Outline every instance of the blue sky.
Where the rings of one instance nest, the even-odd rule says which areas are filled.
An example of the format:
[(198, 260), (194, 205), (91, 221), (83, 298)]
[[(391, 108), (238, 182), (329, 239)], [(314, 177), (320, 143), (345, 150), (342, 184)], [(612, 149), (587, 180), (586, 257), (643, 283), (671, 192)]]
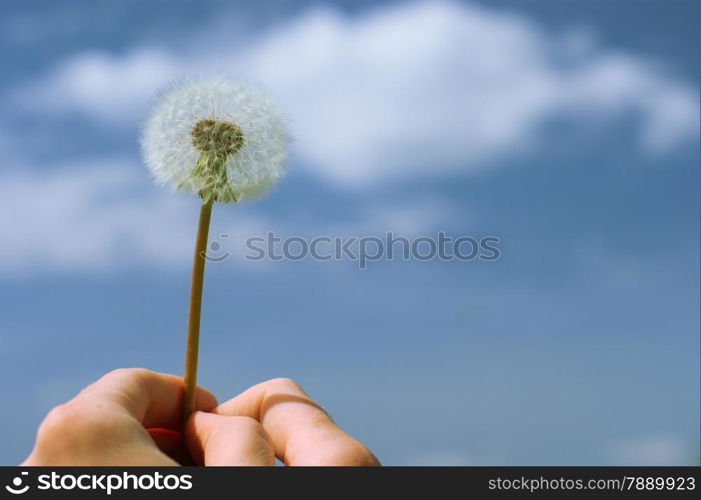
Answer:
[[(138, 129), (157, 90), (175, 78), (219, 71), (265, 85), (286, 113), (295, 142), (288, 176), (271, 196), (253, 205), (215, 207), (212, 235), (230, 234), (223, 248), (234, 256), (207, 269), (199, 381), (225, 400), (258, 381), (279, 376), (295, 377), (343, 425), (388, 464), (686, 464), (698, 462), (699, 386), (698, 3), (690, 1), (632, 2), (255, 2), (42, 2), (3, 4), (0, 19), (0, 152), (0, 374), (6, 382), (2, 402), (0, 463), (18, 463), (30, 450), (35, 429), (45, 413), (106, 371), (121, 366), (142, 366), (173, 373), (181, 372), (191, 256), (198, 202), (168, 193), (153, 185), (139, 155)], [(360, 272), (354, 262), (248, 262), (242, 258), (244, 239), (270, 231), (282, 236), (437, 235), (499, 236), (501, 258), (496, 262), (381, 261)]]

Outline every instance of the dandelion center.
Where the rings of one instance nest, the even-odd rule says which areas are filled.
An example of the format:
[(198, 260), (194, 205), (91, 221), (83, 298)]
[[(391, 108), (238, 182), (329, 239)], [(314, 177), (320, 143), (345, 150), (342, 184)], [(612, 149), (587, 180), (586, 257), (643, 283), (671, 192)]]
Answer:
[(215, 119), (204, 119), (197, 122), (192, 128), (191, 133), (193, 146), (202, 153), (211, 155), (215, 157), (220, 157), (235, 153), (243, 146), (245, 141), (244, 136), (240, 128), (235, 124), (231, 122), (214, 120)]

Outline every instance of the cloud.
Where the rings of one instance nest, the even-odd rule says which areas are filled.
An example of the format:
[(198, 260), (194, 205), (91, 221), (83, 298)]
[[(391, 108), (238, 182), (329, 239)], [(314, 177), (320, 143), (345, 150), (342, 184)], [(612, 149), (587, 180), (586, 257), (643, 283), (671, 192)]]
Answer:
[[(49, 170), (17, 169), (11, 172), (0, 172), (0, 198), (15, 210), (4, 210), (0, 215), (0, 273), (8, 276), (52, 272), (94, 273), (128, 269), (135, 266), (146, 265), (157, 270), (166, 270), (176, 267), (187, 268), (190, 263), (198, 212), (195, 198), (176, 196), (163, 190), (143, 190), (149, 182), (147, 173), (126, 160), (108, 161), (97, 159), (83, 164), (55, 165)], [(271, 226), (271, 222), (261, 217), (238, 211), (235, 216), (236, 232), (232, 232), (230, 244), (237, 251), (243, 248), (244, 239), (253, 234), (264, 234)], [(223, 212), (217, 219), (227, 218)]]
[(599, 127), (631, 112), (638, 116), (640, 145), (651, 152), (662, 152), (689, 138), (698, 137), (698, 96), (693, 87), (664, 73), (664, 68), (637, 56), (598, 47), (588, 34), (556, 40), (525, 16), (466, 4), (446, 2), (419, 2), (372, 9), (353, 17), (330, 7), (316, 8), (246, 40), (194, 38), (190, 50), (175, 51), (142, 46), (120, 55), (98, 52), (79, 53), (36, 81), (27, 83), (12, 96), (25, 106), (43, 112), (78, 112), (102, 124), (133, 125), (143, 114), (156, 89), (178, 75), (215, 70), (251, 76), (267, 85), (290, 115), (301, 165), (324, 177), (346, 186), (367, 186), (370, 182), (483, 168), (506, 155), (512, 155), (544, 140), (541, 125), (561, 116)]
[[(197, 200), (192, 197), (183, 197), (150, 187), (147, 173), (128, 160), (94, 160), (87, 162), (52, 166), (48, 169), (18, 168), (0, 171), (0, 198), (12, 209), (0, 212), (0, 275), (21, 276), (48, 272), (79, 273), (111, 272), (142, 265), (158, 270), (168, 270), (174, 267), (187, 268), (190, 264), (197, 213)], [(217, 210), (210, 239), (221, 244), (221, 251), (212, 254), (232, 253), (225, 265), (248, 265), (247, 269), (264, 270), (266, 266), (251, 266), (243, 259), (246, 238), (265, 235), (269, 230), (283, 236), (362, 236), (390, 230), (401, 236), (415, 236), (424, 232), (445, 229), (454, 223), (455, 207), (440, 199), (422, 198), (404, 204), (376, 203), (339, 224), (306, 217), (304, 223), (254, 213), (243, 206), (235, 210)]]
[(0, 197), (14, 210), (4, 210), (0, 216), (0, 239), (4, 242), (0, 251), (0, 272), (8, 275), (31, 272), (78, 270), (89, 272), (110, 267), (128, 266), (147, 260), (164, 266), (184, 260), (192, 244), (190, 230), (177, 222), (195, 218), (179, 198), (168, 196), (137, 196), (133, 194), (143, 182), (125, 162), (94, 161), (88, 164), (59, 166), (49, 171), (19, 170), (0, 173)]
[(624, 440), (612, 443), (608, 450), (608, 454), (611, 463), (615, 465), (650, 466), (691, 465), (692, 457), (689, 449), (678, 438), (667, 435), (652, 435), (633, 439)]
[(164, 83), (176, 77), (180, 73), (182, 61), (173, 60), (167, 52), (149, 49), (141, 49), (120, 58), (103, 52), (93, 51), (78, 54), (54, 69), (46, 78), (32, 83), (16, 94), (25, 107), (39, 111), (82, 113), (98, 121), (133, 124), (134, 120), (144, 113), (149, 101)]

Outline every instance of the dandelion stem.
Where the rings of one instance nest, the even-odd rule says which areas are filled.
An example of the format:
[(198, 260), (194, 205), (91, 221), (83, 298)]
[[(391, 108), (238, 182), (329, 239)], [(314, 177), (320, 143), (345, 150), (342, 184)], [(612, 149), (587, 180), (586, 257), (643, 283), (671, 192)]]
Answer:
[(195, 391), (197, 379), (197, 374), (201, 305), (202, 297), (207, 245), (213, 200), (208, 199), (203, 201), (200, 210), (199, 221), (195, 245), (190, 294), (185, 364), (183, 413), (183, 426), (194, 410), (195, 402)]

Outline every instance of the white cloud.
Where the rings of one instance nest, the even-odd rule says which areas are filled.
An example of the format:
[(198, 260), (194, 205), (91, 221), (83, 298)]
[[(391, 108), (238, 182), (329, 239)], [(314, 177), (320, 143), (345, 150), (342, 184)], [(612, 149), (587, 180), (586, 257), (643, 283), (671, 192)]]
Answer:
[(611, 444), (608, 450), (609, 461), (614, 465), (655, 466), (690, 465), (693, 459), (692, 454), (682, 441), (675, 437), (667, 435), (653, 435), (620, 441)]
[(143, 115), (154, 90), (177, 75), (213, 70), (249, 75), (267, 85), (289, 113), (302, 164), (329, 179), (348, 185), (366, 185), (369, 181), (484, 167), (489, 161), (506, 154), (515, 154), (541, 139), (539, 126), (552, 117), (570, 116), (598, 126), (627, 112), (639, 113), (641, 145), (653, 151), (662, 151), (698, 134), (698, 96), (694, 88), (665, 74), (662, 68), (633, 55), (597, 48), (588, 35), (555, 40), (524, 16), (471, 5), (443, 2), (419, 2), (375, 9), (358, 16), (345, 15), (329, 7), (313, 9), (254, 38), (227, 43), (202, 36), (186, 53), (141, 47), (119, 56), (96, 52), (78, 54), (14, 95), (23, 103), (43, 111), (79, 111), (100, 122), (132, 124)]
[[(12, 209), (0, 212), (0, 273), (8, 276), (50, 272), (75, 272), (79, 273), (112, 272), (143, 265), (156, 269), (166, 270), (176, 267), (187, 269), (191, 262), (198, 211), (197, 198), (177, 196), (163, 190), (142, 190), (151, 183), (145, 170), (134, 168), (129, 161), (94, 160), (83, 164), (55, 165), (49, 170), (26, 169), (0, 173), (0, 198)], [(210, 240), (223, 242), (223, 251), (231, 252), (235, 257), (226, 263), (239, 266), (243, 261), (240, 257), (246, 238), (263, 234), (280, 226), (276, 222), (243, 210), (231, 211), (222, 209), (215, 212)], [(225, 241), (218, 236), (217, 230), (224, 230), (228, 236)]]
[(181, 199), (170, 196), (130, 196), (142, 181), (126, 163), (96, 161), (89, 164), (59, 167), (46, 171), (20, 171), (0, 173), (0, 196), (11, 210), (4, 210), (0, 215), (0, 239), (3, 243), (0, 253), (0, 272), (7, 274), (42, 272), (46, 270), (80, 270), (90, 272), (108, 267), (126, 266), (146, 260), (162, 265), (169, 265), (187, 258), (192, 244), (191, 227), (181, 221), (194, 222), (195, 217)]
[[(143, 264), (156, 269), (187, 268), (191, 260), (197, 214), (197, 199), (177, 196), (162, 190), (144, 188), (150, 184), (147, 172), (124, 160), (116, 161), (94, 160), (80, 164), (54, 165), (48, 169), (26, 168), (0, 172), (0, 199), (13, 209), (0, 212), (0, 275), (21, 275), (50, 272), (73, 272), (84, 273), (109, 272)], [(246, 208), (219, 207), (215, 213), (210, 240), (222, 245), (212, 256), (232, 253), (225, 265), (248, 265), (247, 269), (263, 270), (266, 266), (251, 266), (243, 259), (246, 239), (252, 236), (264, 237), (269, 230), (281, 236), (363, 236), (391, 230), (397, 235), (415, 236), (423, 232), (449, 228), (454, 221), (455, 208), (439, 199), (424, 198), (405, 204), (374, 204), (340, 225), (307, 220), (304, 224), (259, 215)]]
[(174, 78), (179, 74), (181, 61), (175, 61), (168, 53), (156, 50), (144, 49), (120, 57), (97, 51), (92, 51), (78, 54), (53, 70), (46, 78), (27, 85), (16, 94), (22, 103), (30, 109), (57, 112), (76, 112), (83, 113), (99, 121), (122, 122), (132, 124), (136, 118), (143, 114), (150, 100), (164, 83)]

